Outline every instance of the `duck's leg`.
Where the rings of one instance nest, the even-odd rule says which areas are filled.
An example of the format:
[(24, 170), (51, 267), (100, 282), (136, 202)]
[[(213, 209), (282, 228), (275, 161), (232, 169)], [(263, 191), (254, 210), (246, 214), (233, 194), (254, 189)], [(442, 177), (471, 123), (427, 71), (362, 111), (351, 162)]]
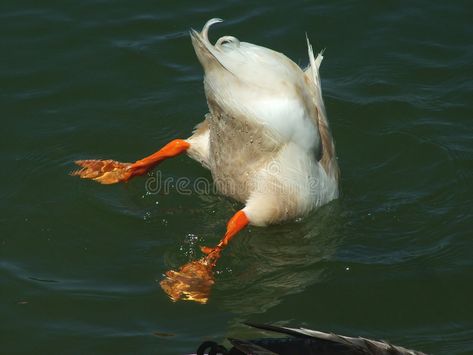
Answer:
[(191, 145), (187, 140), (175, 139), (167, 144), (157, 152), (133, 163), (123, 163), (112, 160), (79, 160), (74, 162), (82, 168), (71, 173), (71, 175), (91, 179), (103, 184), (112, 184), (127, 181), (133, 177), (145, 174), (152, 168), (164, 160), (181, 154), (189, 149)]
[(232, 238), (239, 232), (248, 225), (249, 219), (247, 215), (244, 210), (241, 210), (236, 213), (233, 216), (227, 223), (227, 229), (225, 235), (217, 245), (217, 246), (213, 248), (207, 247), (201, 247), (202, 252), (207, 255), (205, 258), (206, 262), (214, 266), (216, 262), (220, 257), (220, 252), (226, 247)]
[(244, 211), (240, 210), (231, 218), (227, 224), (227, 230), (224, 237), (215, 248), (209, 248), (205, 247), (201, 249), (208, 255), (198, 260), (192, 261), (182, 266), (177, 270), (170, 270), (166, 272), (166, 278), (160, 282), (161, 286), (174, 302), (180, 299), (195, 301), (201, 303), (206, 303), (210, 294), (214, 282), (213, 269), (217, 261), (220, 257), (220, 253), (233, 237), (249, 223), (249, 219)]
[(209, 126), (206, 118), (203, 122), (196, 126), (192, 136), (185, 140), (179, 139), (175, 139), (166, 145), (157, 152), (134, 163), (124, 163), (112, 160), (79, 160), (74, 162), (82, 168), (73, 172), (72, 171), (71, 175), (94, 180), (103, 184), (112, 184), (127, 181), (135, 176), (143, 175), (163, 160), (173, 157), (185, 152), (192, 158), (198, 161), (204, 166), (208, 166), (209, 146)]
[[(276, 193), (271, 192), (274, 186), (270, 185), (260, 191), (256, 191), (250, 195), (245, 207), (239, 211), (228, 221), (226, 233), (220, 242), (214, 248), (202, 247), (201, 249), (206, 255), (198, 260), (191, 261), (176, 270), (170, 270), (166, 272), (166, 276), (160, 283), (161, 287), (170, 297), (174, 301), (181, 300), (190, 300), (202, 303), (206, 303), (210, 294), (212, 286), (215, 283), (213, 269), (221, 256), (221, 253), (233, 237), (250, 223), (256, 226), (265, 226), (282, 220), (287, 214), (287, 205), (286, 200)], [(268, 183), (273, 185), (273, 180)]]
[(233, 237), (250, 223), (257, 226), (265, 226), (281, 219), (286, 210), (282, 199), (277, 195), (265, 192), (254, 192), (247, 201), (246, 206), (235, 214), (227, 223), (227, 229), (225, 235), (215, 248), (204, 247), (200, 249), (207, 255), (198, 260), (192, 261), (182, 266), (176, 270), (167, 270), (165, 279), (160, 282), (161, 287), (170, 297), (174, 301), (181, 300), (192, 300), (202, 303), (206, 303), (210, 294), (214, 281), (213, 269), (221, 255), (221, 253)]

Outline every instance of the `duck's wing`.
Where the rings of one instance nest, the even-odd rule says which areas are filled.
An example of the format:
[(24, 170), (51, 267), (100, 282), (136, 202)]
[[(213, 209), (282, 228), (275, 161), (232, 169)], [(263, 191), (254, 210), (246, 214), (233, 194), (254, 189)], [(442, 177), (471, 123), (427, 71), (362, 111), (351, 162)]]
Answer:
[[(303, 340), (306, 346), (310, 344), (310, 349), (315, 351), (306, 353), (310, 353), (317, 354), (340, 354), (389, 355), (425, 355), (424, 353), (393, 345), (383, 341), (378, 341), (359, 337), (357, 338), (350, 337), (301, 328), (298, 329), (265, 324), (244, 323), (252, 327), (260, 329), (288, 335), (295, 337), (298, 341)], [(259, 341), (255, 341), (256, 344), (263, 346)], [(272, 346), (271, 350), (277, 352)], [(299, 354), (305, 354), (303, 351)]]
[(329, 176), (333, 176), (338, 182), (340, 174), (336, 157), (335, 147), (330, 130), (324, 103), (322, 95), (322, 91), (319, 70), (323, 57), (323, 50), (315, 58), (312, 46), (308, 38), (306, 36), (310, 65), (303, 71), (306, 79), (311, 87), (311, 91), (313, 94), (313, 101), (317, 108), (317, 116), (316, 121), (321, 139), (322, 151), (320, 162)]

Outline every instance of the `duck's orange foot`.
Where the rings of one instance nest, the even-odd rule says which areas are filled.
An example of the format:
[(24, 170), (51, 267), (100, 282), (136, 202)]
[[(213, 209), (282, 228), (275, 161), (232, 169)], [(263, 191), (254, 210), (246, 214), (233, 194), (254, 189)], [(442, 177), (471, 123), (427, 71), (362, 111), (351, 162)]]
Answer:
[(190, 262), (180, 267), (178, 271), (172, 270), (166, 272), (166, 278), (160, 282), (160, 285), (163, 289), (173, 301), (184, 300), (193, 301), (204, 304), (207, 302), (214, 282), (213, 271), (212, 272), (213, 265), (208, 263), (205, 257), (199, 260)]
[(82, 168), (71, 173), (72, 176), (78, 176), (82, 178), (91, 179), (103, 184), (111, 184), (128, 181), (132, 177), (146, 173), (147, 169), (141, 168), (134, 168), (132, 163), (123, 163), (112, 160), (79, 160), (74, 162)]

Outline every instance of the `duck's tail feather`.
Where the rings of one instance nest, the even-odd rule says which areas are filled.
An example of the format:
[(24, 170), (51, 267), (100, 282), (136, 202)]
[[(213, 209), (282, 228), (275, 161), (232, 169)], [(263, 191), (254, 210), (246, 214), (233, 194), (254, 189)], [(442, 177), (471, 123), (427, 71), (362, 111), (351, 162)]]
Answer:
[(323, 50), (315, 57), (311, 43), (306, 35), (308, 49), (308, 53), (310, 65), (304, 71), (306, 77), (312, 85), (313, 91), (313, 99), (317, 109), (317, 123), (321, 140), (321, 150), (322, 152), (320, 162), (328, 175), (339, 181), (340, 173), (336, 157), (335, 147), (330, 130), (325, 107), (322, 95), (322, 91), (319, 70), (323, 57)]
[(324, 103), (322, 95), (322, 91), (319, 72), (319, 69), (323, 59), (323, 54), (325, 50), (322, 50), (315, 58), (312, 46), (306, 33), (307, 48), (308, 46), (309, 66), (305, 69), (305, 73), (311, 80), (315, 89), (315, 98), (318, 109), (322, 112), (323, 119), (327, 122)]

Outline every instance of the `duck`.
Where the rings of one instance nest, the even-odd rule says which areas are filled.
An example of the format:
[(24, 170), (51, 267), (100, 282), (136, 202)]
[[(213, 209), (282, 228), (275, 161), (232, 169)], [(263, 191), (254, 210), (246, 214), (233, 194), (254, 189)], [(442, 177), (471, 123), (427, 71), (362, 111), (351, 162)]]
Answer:
[(338, 354), (349, 355), (426, 355), (425, 353), (418, 351), (391, 344), (385, 341), (374, 340), (361, 337), (352, 337), (331, 333), (327, 333), (315, 330), (304, 328), (296, 328), (286, 327), (270, 324), (261, 324), (249, 322), (244, 322), (245, 325), (261, 330), (275, 333), (279, 336), (274, 338), (242, 339), (228, 338), (232, 346), (228, 351), (223, 345), (210, 341), (205, 341), (197, 349), (196, 355), (212, 354), (235, 355), (255, 354), (268, 355), (291, 355), (295, 354), (304, 355), (334, 355)]
[(173, 300), (184, 299), (206, 302), (208, 292), (213, 283), (212, 269), (233, 237), (249, 225), (260, 227), (277, 224), (307, 216), (312, 211), (339, 197), (340, 174), (333, 140), (323, 100), (319, 69), (324, 56), (322, 51), (315, 56), (310, 41), (306, 35), (309, 63), (306, 68), (301, 68), (284, 54), (268, 48), (241, 41), (236, 37), (227, 35), (219, 38), (213, 45), (208, 38), (209, 28), (223, 21), (216, 17), (206, 22), (201, 31), (191, 30), (190, 35), (194, 51), (204, 71), (204, 89), (209, 111), (202, 122), (197, 125), (189, 138), (173, 140), (154, 153), (133, 163), (124, 163), (114, 160), (79, 160), (75, 162), (80, 168), (70, 174), (105, 184), (113, 184), (128, 181), (137, 176), (143, 175), (165, 160), (185, 153), (205, 168), (209, 169), (218, 192), (245, 205), (228, 220), (225, 235), (215, 247), (202, 246), (203, 258), (185, 265), (176, 271), (170, 270), (161, 285)]

